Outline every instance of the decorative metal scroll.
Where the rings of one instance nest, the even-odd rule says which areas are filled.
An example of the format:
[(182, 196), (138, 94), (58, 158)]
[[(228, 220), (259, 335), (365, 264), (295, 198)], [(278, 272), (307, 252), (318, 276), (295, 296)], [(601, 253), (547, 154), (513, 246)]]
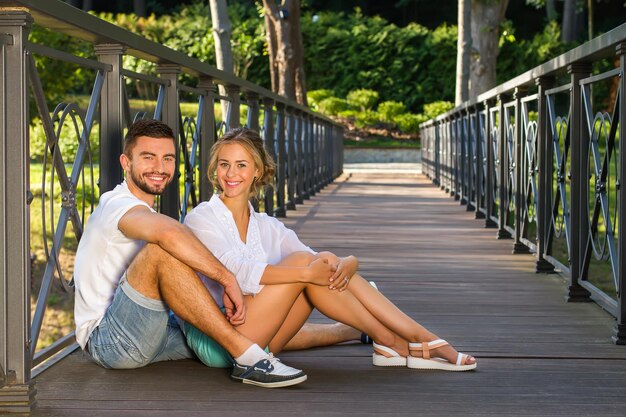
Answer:
[(520, 117), (520, 136), (522, 156), (521, 161), (521, 181), (520, 186), (523, 193), (522, 198), (520, 233), (526, 244), (532, 247), (536, 244), (536, 232), (534, 236), (529, 236), (530, 230), (537, 227), (537, 209), (538, 199), (537, 176), (539, 170), (538, 166), (537, 135), (537, 121), (531, 119), (530, 110), (532, 106), (536, 104), (536, 94), (521, 100)]
[(504, 201), (501, 202), (504, 209), (504, 218), (500, 219), (502, 225), (511, 233), (513, 232), (513, 216), (516, 210), (515, 203), (515, 196), (518, 185), (515, 174), (516, 165), (515, 156), (515, 135), (516, 123), (518, 123), (513, 114), (515, 107), (515, 103), (510, 103), (504, 106), (504, 113), (501, 121), (504, 125), (505, 138), (504, 139), (505, 153), (502, 157), (505, 163), (504, 170), (506, 177), (503, 184), (505, 189), (504, 196)]
[(558, 262), (567, 262), (571, 255), (571, 240), (570, 233), (571, 227), (569, 202), (570, 188), (570, 177), (569, 173), (570, 165), (570, 119), (569, 90), (566, 94), (560, 94), (568, 99), (567, 115), (557, 115), (557, 109), (556, 102), (557, 94), (553, 93), (546, 96), (547, 102), (548, 135), (547, 140), (551, 143), (553, 151), (552, 155), (553, 159), (551, 214), (551, 219), (547, 233), (546, 239), (547, 255), (558, 256), (553, 247), (556, 239), (564, 241), (566, 246), (566, 259), (557, 259)]
[(499, 122), (499, 111), (497, 107), (488, 108), (490, 113), (489, 122), (489, 128), (491, 132), (491, 143), (490, 143), (494, 164), (493, 162), (492, 173), (493, 183), (489, 191), (492, 195), (491, 200), (493, 203), (493, 207), (491, 213), (496, 219), (499, 215), (498, 207), (502, 204), (498, 191), (499, 189), (501, 180), (500, 175), (500, 164), (503, 163), (500, 159), (500, 154), (499, 149), (500, 145)]
[[(198, 108), (196, 117), (184, 117), (181, 121), (179, 136), (180, 144), (180, 149), (184, 166), (184, 184), (181, 201), (181, 221), (183, 221), (190, 207), (194, 207), (198, 204), (200, 199), (199, 192), (199, 184), (197, 183), (199, 166), (199, 143), (201, 135), (202, 117), (205, 104), (205, 100), (204, 96), (200, 96), (198, 104)], [(200, 173), (200, 175), (205, 175), (205, 173)], [(203, 151), (208, 152), (208, 149)]]
[[(32, 87), (34, 100), (41, 118), (46, 140), (47, 151), (44, 155), (44, 173), (42, 181), (42, 219), (46, 264), (31, 327), (31, 344), (30, 349), (36, 365), (48, 357), (48, 353), (35, 355), (38, 340), (53, 280), (56, 276), (66, 291), (72, 291), (72, 280), (65, 277), (59, 259), (68, 223), (72, 223), (73, 230), (77, 241), (81, 239), (87, 207), (92, 211), (95, 201), (93, 163), (89, 140), (94, 123), (96, 110), (99, 101), (104, 79), (104, 70), (97, 71), (95, 82), (91, 93), (87, 110), (85, 114), (74, 104), (60, 103), (50, 114), (45, 98), (43, 89), (32, 54), (28, 54), (28, 67), (30, 83)], [(75, 158), (69, 175), (58, 143), (63, 130), (68, 124), (75, 132), (78, 142)], [(68, 345), (73, 341), (73, 334), (69, 334), (55, 343), (45, 351), (50, 352)], [(54, 188), (57, 180), (60, 186), (61, 208), (57, 218), (54, 205), (55, 193)], [(85, 183), (85, 170), (89, 171), (91, 193), (87, 194)], [(51, 167), (51, 176), (48, 181), (45, 174), (49, 163)], [(77, 186), (80, 182), (82, 186), (82, 195), (77, 195)], [(46, 234), (51, 231), (52, 241), (48, 242)], [(79, 200), (83, 202), (80, 210), (78, 208)], [(45, 219), (49, 213), (49, 224)], [(46, 208), (46, 195), (49, 200)]]
[(618, 284), (618, 258), (615, 228), (618, 210), (618, 202), (617, 195), (619, 186), (616, 177), (618, 170), (618, 159), (617, 155), (619, 151), (617, 133), (621, 113), (619, 103), (622, 92), (618, 90), (612, 115), (607, 112), (598, 112), (594, 114), (591, 99), (591, 83), (582, 85), (583, 120), (589, 139), (588, 172), (589, 183), (587, 189), (587, 195), (589, 223), (589, 238), (586, 244), (582, 277), (586, 279), (592, 254), (596, 260), (609, 262), (616, 292), (621, 293)]

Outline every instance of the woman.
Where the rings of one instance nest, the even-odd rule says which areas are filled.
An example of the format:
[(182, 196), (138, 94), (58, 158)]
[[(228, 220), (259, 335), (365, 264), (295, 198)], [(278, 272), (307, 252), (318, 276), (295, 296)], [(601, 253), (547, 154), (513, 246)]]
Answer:
[[(208, 172), (209, 178), (220, 193), (199, 205), (186, 216), (185, 223), (225, 266), (234, 273), (246, 298), (246, 320), (237, 330), (261, 346), (267, 346), (273, 352), (280, 352), (302, 327), (314, 308), (331, 318), (370, 335), (374, 341), (373, 364), (379, 366), (406, 366), (417, 369), (434, 369), (461, 371), (474, 369), (477, 363), (473, 357), (456, 352), (452, 347), (406, 315), (357, 273), (358, 261), (354, 256), (340, 258), (329, 252), (316, 253), (300, 241), (294, 232), (288, 229), (277, 219), (255, 212), (249, 202), (250, 197), (257, 196), (260, 188), (272, 182), (276, 166), (265, 150), (261, 138), (252, 130), (240, 128), (228, 132), (212, 148)], [(227, 366), (228, 359), (214, 342), (188, 324), (184, 325), (189, 344), (208, 366)], [(213, 280), (203, 280), (218, 303), (223, 299), (223, 292)], [(225, 314), (230, 319), (229, 301), (225, 299)]]

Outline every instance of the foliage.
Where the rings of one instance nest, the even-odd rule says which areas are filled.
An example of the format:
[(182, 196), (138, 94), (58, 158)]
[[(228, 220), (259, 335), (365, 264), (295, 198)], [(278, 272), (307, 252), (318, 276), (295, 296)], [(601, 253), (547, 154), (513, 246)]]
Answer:
[(514, 35), (515, 31), (510, 22), (505, 24), (507, 36), (500, 39), (501, 46), (497, 64), (497, 82), (501, 83), (516, 75), (521, 74), (529, 69), (539, 65), (565, 52), (575, 46), (571, 44), (565, 44), (560, 41), (561, 37), (559, 24), (554, 21), (547, 24), (542, 32), (538, 33), (530, 40), (517, 40)]
[(355, 124), (358, 128), (373, 127), (380, 123), (380, 119), (378, 113), (371, 110), (363, 110), (365, 111), (360, 111), (356, 113), (355, 120)]
[[(73, 163), (79, 144), (79, 137), (71, 122), (67, 121), (61, 130), (58, 141), (59, 151), (65, 163)], [(44, 155), (47, 150), (46, 138), (41, 121), (38, 119), (34, 119), (30, 129), (30, 157), (32, 161), (37, 162), (43, 161)], [(92, 158), (97, 160), (99, 156), (99, 125), (94, 123), (90, 137), (90, 145)], [(48, 160), (52, 156), (48, 153)]]
[(395, 101), (386, 101), (379, 104), (377, 110), (380, 116), (382, 121), (389, 123), (393, 123), (394, 118), (402, 114), (406, 113), (406, 107), (403, 103)]
[(323, 100), (327, 98), (332, 97), (336, 94), (332, 89), (319, 89), (317, 90), (309, 90), (307, 93), (307, 100), (309, 105), (312, 109), (317, 110), (318, 108), (318, 104)]
[(352, 106), (360, 109), (363, 111), (369, 110), (373, 108), (379, 98), (379, 92), (367, 89), (358, 89), (349, 92), (346, 98), (347, 102)]
[(318, 110), (325, 114), (334, 116), (339, 114), (339, 113), (348, 109), (349, 105), (346, 100), (335, 97), (329, 97), (322, 100), (318, 103)]
[(423, 123), (429, 119), (429, 118), (422, 114), (413, 114), (407, 113), (396, 116), (393, 120), (397, 125), (400, 131), (407, 133), (419, 133), (419, 124)]
[(446, 112), (454, 108), (454, 103), (447, 101), (435, 101), (435, 102), (424, 105), (424, 109), (423, 113), (426, 118), (426, 120), (437, 117), (437, 116)]

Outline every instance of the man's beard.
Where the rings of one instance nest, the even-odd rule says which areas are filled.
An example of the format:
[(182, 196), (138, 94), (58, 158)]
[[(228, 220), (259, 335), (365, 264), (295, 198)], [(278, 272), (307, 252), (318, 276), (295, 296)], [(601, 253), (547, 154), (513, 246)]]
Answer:
[[(144, 180), (143, 175), (139, 175), (135, 173), (131, 167), (130, 171), (130, 175), (134, 184), (141, 190), (146, 193), (154, 195), (161, 195), (164, 191), (167, 186), (171, 181), (172, 177), (170, 175), (161, 187), (157, 186), (151, 186)], [(155, 174), (164, 175), (166, 174), (153, 172), (148, 174)]]

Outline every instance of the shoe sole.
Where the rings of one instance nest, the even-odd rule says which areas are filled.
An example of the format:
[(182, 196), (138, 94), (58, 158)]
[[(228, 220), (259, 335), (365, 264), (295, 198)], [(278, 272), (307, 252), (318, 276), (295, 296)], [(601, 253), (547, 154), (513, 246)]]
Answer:
[(386, 367), (407, 366), (407, 358), (403, 357), (387, 357), (374, 353), (373, 356), (373, 365), (375, 366)]
[(466, 365), (458, 365), (448, 362), (444, 360), (436, 359), (424, 359), (420, 358), (410, 357), (407, 361), (407, 367), (413, 369), (433, 370), (454, 371), (469, 371), (474, 369), (477, 367), (477, 363), (470, 364)]
[(260, 382), (247, 379), (236, 378), (231, 376), (233, 380), (246, 384), (253, 385), (266, 388), (275, 388), (286, 387), (296, 385), (301, 383), (307, 380), (307, 375), (302, 375), (302, 376), (292, 379), (274, 382)]

